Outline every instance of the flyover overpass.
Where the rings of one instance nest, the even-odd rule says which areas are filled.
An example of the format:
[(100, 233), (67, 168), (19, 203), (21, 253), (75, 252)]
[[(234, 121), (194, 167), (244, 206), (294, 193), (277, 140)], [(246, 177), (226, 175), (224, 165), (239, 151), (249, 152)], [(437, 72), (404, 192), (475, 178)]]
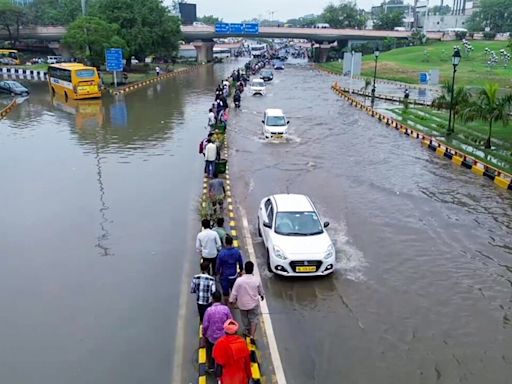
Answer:
[[(213, 49), (214, 43), (213, 39), (232, 37), (257, 38), (305, 39), (320, 44), (321, 57), (325, 60), (330, 44), (337, 41), (358, 40), (382, 40), (388, 37), (400, 39), (409, 38), (412, 32), (369, 30), (345, 29), (339, 29), (329, 28), (325, 29), (303, 28), (268, 27), (260, 27), (258, 34), (216, 33), (214, 26), (181, 26), (183, 38), (186, 42), (192, 43), (196, 49), (198, 54), (198, 61), (211, 61), (213, 58)], [(20, 28), (20, 39), (31, 39), (55, 42), (60, 41), (66, 32), (66, 28), (61, 26), (53, 26), (49, 27), (34, 26)], [(442, 33), (430, 32), (426, 34), (429, 39), (435, 39), (440, 40), (442, 37)], [(4, 31), (0, 31), (0, 39), (5, 39), (9, 35)]]

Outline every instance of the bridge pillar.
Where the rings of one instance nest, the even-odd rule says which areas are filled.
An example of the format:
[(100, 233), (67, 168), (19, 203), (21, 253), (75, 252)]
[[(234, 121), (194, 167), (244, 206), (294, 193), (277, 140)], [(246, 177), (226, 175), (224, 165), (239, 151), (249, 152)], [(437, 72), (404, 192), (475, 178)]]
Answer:
[(319, 53), (318, 60), (320, 63), (323, 63), (327, 61), (330, 45), (328, 44), (321, 44), (318, 49), (319, 49)]
[(199, 63), (203, 63), (212, 62), (213, 60), (213, 48), (215, 44), (214, 42), (196, 41), (195, 41), (191, 43), (195, 48), (197, 53), (197, 62)]

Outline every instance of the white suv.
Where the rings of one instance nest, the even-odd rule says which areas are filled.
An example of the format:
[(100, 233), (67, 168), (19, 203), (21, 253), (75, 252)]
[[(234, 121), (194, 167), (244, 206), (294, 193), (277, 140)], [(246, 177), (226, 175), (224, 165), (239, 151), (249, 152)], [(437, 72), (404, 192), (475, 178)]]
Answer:
[(263, 96), (266, 92), (266, 86), (264, 80), (260, 79), (253, 79), (250, 84), (249, 87), (250, 93), (253, 95), (259, 94)]
[(263, 135), (267, 138), (276, 138), (274, 139), (282, 138), (286, 136), (288, 132), (288, 126), (289, 122), (281, 109), (266, 109), (262, 120), (263, 126)]
[(318, 213), (310, 199), (306, 195), (292, 194), (277, 194), (265, 198), (261, 201), (258, 213), (258, 233), (263, 239), (267, 253), (267, 263), (269, 271), (286, 276), (311, 276), (326, 275), (333, 272), (335, 265), (335, 250), (331, 240), (325, 229), (329, 226), (329, 222), (321, 223)]

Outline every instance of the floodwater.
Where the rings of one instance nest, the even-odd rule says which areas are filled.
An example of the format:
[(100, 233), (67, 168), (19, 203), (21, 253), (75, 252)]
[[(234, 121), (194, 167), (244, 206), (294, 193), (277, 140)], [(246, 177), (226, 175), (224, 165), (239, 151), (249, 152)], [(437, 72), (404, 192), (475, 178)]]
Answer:
[[(51, 100), (46, 84), (29, 82), (33, 94), (4, 120), (0, 120), (0, 200), (2, 204), (0, 221), (0, 382), (24, 384), (60, 383), (89, 384), (171, 383), (174, 357), (178, 354), (174, 350), (183, 271), (191, 263), (197, 268), (194, 241), (198, 227), (197, 204), (202, 183), (203, 162), (197, 151), (199, 141), (204, 138), (208, 107), (218, 78), (229, 69), (230, 65), (202, 68), (195, 72), (159, 83), (116, 98), (107, 96), (100, 100), (69, 101)], [(191, 382), (196, 376), (192, 360), (184, 367), (183, 382)], [(194, 307), (190, 304), (186, 315), (192, 320), (197, 319)], [(197, 346), (196, 329), (188, 340), (192, 349)]]
[[(288, 383), (412, 384), (417, 383), (509, 383), (512, 375), (512, 194), (422, 148), (419, 142), (402, 135), (348, 105), (329, 90), (335, 76), (319, 73), (306, 66), (287, 64), (287, 69), (277, 72), (264, 97), (242, 96), (242, 111), (235, 112), (229, 129), (231, 148), (230, 167), (235, 196), (247, 214), (267, 294), (270, 312)], [(331, 222), (328, 231), (337, 245), (337, 269), (331, 277), (311, 279), (288, 279), (274, 276), (266, 270), (264, 247), (256, 232), (256, 212), (260, 200), (270, 193), (307, 193), (316, 204), (323, 219)], [(261, 136), (261, 121), (265, 108), (283, 108), (290, 121), (291, 136), (286, 143), (266, 142)]]

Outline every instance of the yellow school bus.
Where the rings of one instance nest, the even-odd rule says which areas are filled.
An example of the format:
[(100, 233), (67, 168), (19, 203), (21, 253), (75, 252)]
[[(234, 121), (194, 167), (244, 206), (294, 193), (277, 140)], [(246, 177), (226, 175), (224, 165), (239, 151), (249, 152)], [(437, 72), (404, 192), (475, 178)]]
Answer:
[(0, 49), (0, 59), (0, 64), (17, 65), (21, 64), (19, 57), (18, 51), (17, 50), (7, 49)]
[(65, 100), (72, 99), (80, 99), (101, 97), (101, 92), (100, 79), (95, 68), (76, 63), (61, 63), (48, 66), (48, 82), (52, 95), (59, 94), (64, 96)]

